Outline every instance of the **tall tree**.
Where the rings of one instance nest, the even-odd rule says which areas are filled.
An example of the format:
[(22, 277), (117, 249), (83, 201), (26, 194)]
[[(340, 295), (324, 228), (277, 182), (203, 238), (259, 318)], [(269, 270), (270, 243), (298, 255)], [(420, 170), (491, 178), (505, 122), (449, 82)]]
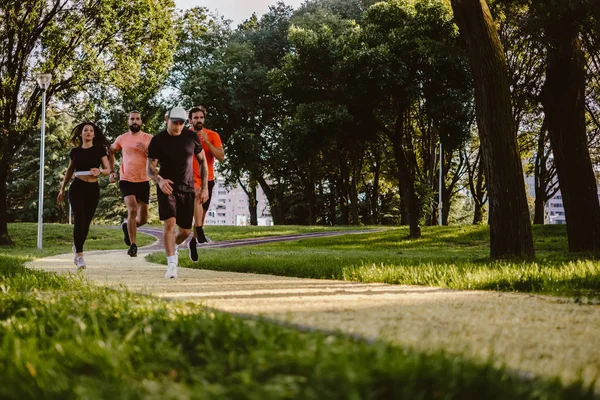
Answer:
[(476, 112), (489, 197), (490, 215), (490, 236), (491, 258), (513, 257), (534, 258), (533, 242), (525, 189), (523, 170), (517, 148), (516, 131), (511, 101), (507, 66), (504, 51), (488, 6), (485, 0), (452, 0), (451, 2), (460, 32), (465, 41), (471, 63), (475, 86)]
[(586, 63), (581, 41), (582, 25), (586, 12), (585, 2), (580, 0), (547, 0), (534, 3), (535, 11), (542, 18), (545, 36), (548, 42), (547, 52), (546, 79), (541, 96), (558, 176), (567, 225), (569, 251), (600, 251), (600, 205), (596, 178), (591, 162), (588, 146), (585, 111), (586, 91)]
[(487, 203), (487, 190), (484, 176), (480, 145), (478, 137), (474, 137), (469, 145), (462, 149), (466, 172), (466, 182), (465, 186), (469, 189), (470, 194), (474, 204), (473, 218), (472, 225), (478, 225), (483, 223), (484, 211), (485, 204)]

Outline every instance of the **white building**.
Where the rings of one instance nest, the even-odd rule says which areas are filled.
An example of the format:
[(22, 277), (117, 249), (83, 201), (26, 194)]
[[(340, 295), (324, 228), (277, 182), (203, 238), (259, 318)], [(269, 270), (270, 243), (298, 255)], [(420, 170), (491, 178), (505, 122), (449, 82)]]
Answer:
[[(563, 204), (562, 196), (560, 190), (550, 199), (546, 202), (545, 207), (545, 224), (566, 224), (565, 212)], [(528, 193), (531, 198), (535, 199), (534, 178), (533, 176), (526, 176), (525, 181), (528, 189)], [(598, 197), (600, 200), (600, 185), (598, 188)]]
[(562, 200), (561, 192), (559, 191), (545, 204), (545, 222), (549, 224), (566, 224), (565, 212)]
[[(212, 200), (205, 219), (205, 225), (218, 225), (241, 226), (250, 225), (250, 217), (248, 197), (242, 188), (237, 186), (231, 187), (225, 185), (223, 178), (216, 177), (212, 195)], [(258, 205), (257, 208), (258, 226), (272, 226), (273, 222), (268, 201), (262, 189), (258, 185), (257, 190)]]

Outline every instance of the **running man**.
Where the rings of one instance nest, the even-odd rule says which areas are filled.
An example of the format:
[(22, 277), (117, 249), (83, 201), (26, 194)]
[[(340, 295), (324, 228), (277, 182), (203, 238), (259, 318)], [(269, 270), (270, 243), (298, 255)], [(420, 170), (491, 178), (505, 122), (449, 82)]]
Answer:
[[(189, 235), (192, 225), (195, 200), (204, 203), (208, 198), (208, 176), (206, 158), (198, 137), (194, 132), (184, 128), (184, 124), (187, 119), (187, 113), (184, 108), (174, 107), (169, 111), (167, 125), (167, 129), (153, 137), (148, 148), (147, 172), (149, 176), (157, 185), (157, 194), (160, 220), (164, 222), (163, 233), (163, 239), (168, 264), (165, 278), (177, 278), (178, 256), (178, 247)], [(202, 187), (194, 188), (193, 157), (199, 162)], [(177, 236), (175, 232), (175, 225), (179, 226)], [(156, 168), (160, 162), (160, 174)]]
[[(190, 259), (194, 262), (198, 261), (197, 245), (209, 242), (203, 230), (204, 220), (212, 198), (212, 192), (215, 184), (214, 169), (214, 162), (215, 158), (221, 162), (224, 160), (224, 153), (221, 140), (218, 133), (204, 127), (205, 119), (207, 111), (205, 107), (201, 106), (193, 107), (189, 112), (189, 118), (192, 126), (192, 130), (197, 133), (204, 150), (208, 168), (208, 200), (203, 203), (197, 200), (194, 206), (194, 227), (193, 238), (188, 242), (189, 254)], [(194, 160), (194, 181), (195, 187), (201, 186), (202, 182), (200, 175), (200, 168), (198, 162)]]
[(120, 176), (119, 185), (122, 198), (126, 204), (128, 213), (126, 222), (123, 222), (122, 227), (124, 234), (124, 242), (129, 248), (127, 254), (132, 257), (137, 257), (137, 249), (136, 240), (137, 228), (145, 224), (148, 218), (149, 190), (150, 192), (149, 178), (146, 170), (147, 156), (147, 151), (152, 135), (141, 131), (142, 121), (140, 113), (134, 110), (129, 113), (128, 121), (129, 131), (119, 136), (112, 145), (110, 150), (110, 163), (111, 171), (109, 179), (111, 183), (115, 183), (114, 155), (122, 149), (122, 162), (120, 168)]

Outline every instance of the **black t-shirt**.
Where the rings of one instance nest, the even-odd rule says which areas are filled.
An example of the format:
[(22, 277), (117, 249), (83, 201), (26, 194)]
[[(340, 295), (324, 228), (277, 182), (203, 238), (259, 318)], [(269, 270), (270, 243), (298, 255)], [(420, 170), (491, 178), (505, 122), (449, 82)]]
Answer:
[(148, 159), (158, 159), (160, 165), (160, 169), (159, 173), (162, 178), (173, 181), (172, 189), (183, 192), (194, 192), (193, 157), (203, 151), (197, 134), (185, 128), (179, 136), (172, 136), (167, 131), (163, 131), (153, 137), (148, 147)]
[(93, 168), (99, 168), (101, 165), (101, 161), (102, 157), (107, 156), (106, 150), (102, 146), (94, 145), (88, 148), (77, 147), (72, 149), (70, 153), (70, 159), (72, 160), (75, 171), (88, 171)]

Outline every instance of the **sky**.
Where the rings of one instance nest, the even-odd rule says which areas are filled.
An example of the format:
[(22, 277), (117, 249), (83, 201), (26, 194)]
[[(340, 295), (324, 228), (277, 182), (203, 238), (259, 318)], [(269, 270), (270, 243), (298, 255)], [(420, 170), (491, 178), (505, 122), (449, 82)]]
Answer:
[[(268, 11), (268, 6), (276, 4), (278, 0), (175, 0), (176, 7), (180, 9), (187, 9), (199, 6), (205, 7), (212, 11), (217, 11), (219, 15), (224, 16), (225, 18), (233, 20), (233, 27), (240, 23), (251, 16), (254, 11), (260, 16)], [(284, 0), (284, 4), (291, 6), (295, 9), (299, 7), (305, 0)]]

